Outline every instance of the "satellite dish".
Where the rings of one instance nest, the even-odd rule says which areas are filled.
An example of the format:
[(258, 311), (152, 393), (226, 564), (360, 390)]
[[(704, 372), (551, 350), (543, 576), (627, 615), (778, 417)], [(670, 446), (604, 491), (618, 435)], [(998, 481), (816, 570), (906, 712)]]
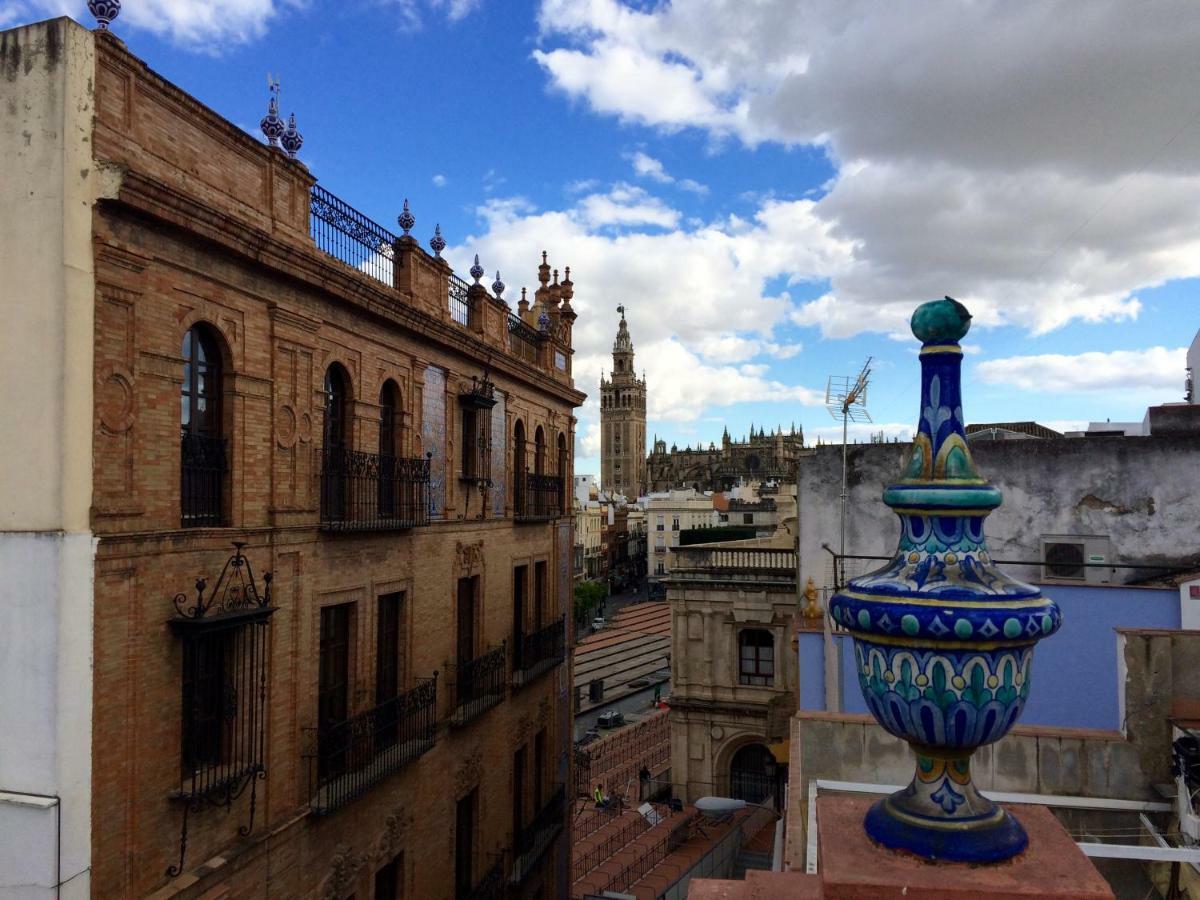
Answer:
[(733, 813), (746, 808), (746, 801), (732, 798), (710, 796), (698, 799), (693, 805), (702, 814), (716, 821), (722, 821), (730, 817)]

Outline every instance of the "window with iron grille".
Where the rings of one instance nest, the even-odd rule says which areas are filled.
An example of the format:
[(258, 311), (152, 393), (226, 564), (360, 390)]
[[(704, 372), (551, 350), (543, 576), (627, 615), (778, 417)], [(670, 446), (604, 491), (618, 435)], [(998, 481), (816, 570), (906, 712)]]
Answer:
[(739, 636), (739, 683), (745, 685), (768, 686), (773, 685), (774, 669), (774, 643), (772, 634), (766, 630), (750, 629), (741, 632)]
[(205, 578), (196, 580), (194, 597), (183, 591), (174, 596), (175, 615), (167, 621), (181, 645), (180, 787), (172, 796), (184, 803), (179, 861), (168, 868), (168, 877), (177, 877), (184, 869), (189, 815), (205, 806), (229, 807), (249, 787), (249, 822), (239, 830), (245, 836), (253, 829), (256, 783), (267, 772), (265, 763), (268, 625), (274, 609), (270, 604), (271, 573), (264, 573), (261, 594), (240, 541), (235, 543), (236, 553), (230, 557), (211, 591)]
[(491, 440), (492, 410), (497, 403), (494, 386), (485, 372), (481, 379), (472, 375), (471, 388), (459, 395), (461, 430), (461, 459), (460, 474), (463, 479), (479, 481), (491, 481)]

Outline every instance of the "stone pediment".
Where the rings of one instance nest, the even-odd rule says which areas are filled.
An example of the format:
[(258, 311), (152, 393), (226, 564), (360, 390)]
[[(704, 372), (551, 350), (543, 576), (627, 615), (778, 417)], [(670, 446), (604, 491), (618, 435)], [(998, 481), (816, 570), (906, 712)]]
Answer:
[(765, 591), (749, 591), (738, 589), (732, 605), (732, 614), (734, 622), (743, 623), (750, 623), (769, 624), (774, 620), (774, 611), (772, 602)]

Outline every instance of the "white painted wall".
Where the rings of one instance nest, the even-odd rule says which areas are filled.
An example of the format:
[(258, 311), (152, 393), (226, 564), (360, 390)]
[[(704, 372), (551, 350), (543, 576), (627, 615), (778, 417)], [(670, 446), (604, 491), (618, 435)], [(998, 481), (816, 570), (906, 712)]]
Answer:
[(96, 547), (90, 531), (93, 407), (94, 274), (91, 236), (94, 186), (103, 180), (91, 156), (95, 51), (93, 34), (65, 18), (0, 33), (0, 153), (5, 165), (0, 187), (0, 378), (0, 594), (0, 898), (89, 897), (90, 889), (93, 562)]
[(1180, 594), (1181, 626), (1184, 629), (1200, 630), (1200, 577), (1179, 585)]

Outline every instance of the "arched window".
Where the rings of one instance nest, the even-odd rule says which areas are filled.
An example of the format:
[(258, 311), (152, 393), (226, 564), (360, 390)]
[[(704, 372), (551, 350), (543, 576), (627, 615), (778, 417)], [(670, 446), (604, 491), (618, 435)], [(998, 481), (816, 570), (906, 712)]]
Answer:
[(349, 396), (348, 378), (341, 364), (333, 363), (326, 372), (324, 387), (325, 398), (323, 444), (325, 451), (342, 450), (346, 448), (346, 409)]
[(182, 356), (184, 361), (180, 419), (181, 445), (181, 527), (218, 526), (223, 524), (223, 494), (226, 465), (226, 442), (222, 433), (222, 412), (221, 408), (222, 374), (220, 347), (213, 331), (208, 325), (198, 324), (187, 331), (182, 342)]
[(321, 498), (321, 520), (328, 525), (345, 524), (349, 514), (348, 487), (351, 465), (350, 452), (347, 446), (347, 410), (349, 398), (349, 378), (341, 365), (334, 363), (327, 370), (324, 383), (325, 402), (322, 445)]
[(382, 386), (379, 399), (380, 411), (379, 434), (379, 488), (378, 493), (379, 513), (381, 517), (389, 518), (397, 516), (397, 505), (401, 498), (397, 483), (400, 432), (399, 423), (400, 410), (399, 391), (394, 381), (388, 379)]
[(380, 457), (396, 457), (400, 455), (400, 420), (401, 408), (398, 388), (395, 382), (389, 379), (384, 384), (381, 390), (379, 402), (380, 406), (379, 451)]
[(773, 684), (774, 674), (774, 639), (769, 631), (758, 629), (745, 629), (739, 635), (739, 683), (743, 685), (769, 686)]
[(763, 745), (755, 743), (741, 747), (732, 758), (730, 765), (730, 797), (757, 804), (772, 803), (778, 804), (779, 780), (781, 772), (769, 749)]
[(537, 426), (535, 433), (535, 448), (534, 471), (536, 474), (541, 475), (545, 473), (545, 461), (546, 449), (544, 433), (542, 426)]

